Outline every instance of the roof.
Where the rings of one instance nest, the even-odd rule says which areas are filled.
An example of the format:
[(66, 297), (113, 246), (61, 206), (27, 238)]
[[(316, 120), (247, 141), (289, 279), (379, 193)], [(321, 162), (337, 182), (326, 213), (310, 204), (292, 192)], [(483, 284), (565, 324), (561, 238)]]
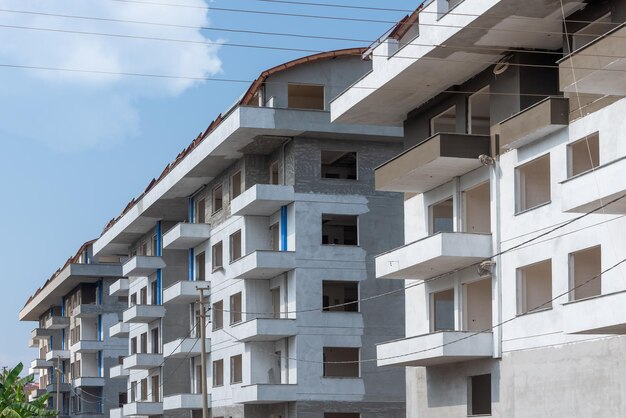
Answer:
[(388, 36), (397, 40), (401, 40), (411, 27), (419, 21), (419, 14), (423, 7), (423, 2), (414, 12), (409, 15), (407, 15), (397, 23), (395, 27), (391, 31)]

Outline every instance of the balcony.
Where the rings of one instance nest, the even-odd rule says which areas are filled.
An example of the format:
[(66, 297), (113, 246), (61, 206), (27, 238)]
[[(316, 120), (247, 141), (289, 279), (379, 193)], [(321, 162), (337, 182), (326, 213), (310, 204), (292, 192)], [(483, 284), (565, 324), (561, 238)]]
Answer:
[(109, 288), (109, 295), (117, 297), (122, 296), (127, 296), (129, 292), (129, 279), (121, 278), (114, 282)]
[[(167, 358), (184, 358), (188, 356), (197, 356), (201, 354), (201, 346), (199, 338), (186, 338), (182, 339), (177, 339), (163, 345), (163, 356)], [(211, 343), (211, 339), (207, 338), (205, 339), (207, 348), (210, 352)]]
[(39, 346), (39, 341), (34, 339), (35, 338), (30, 338), (28, 343), (28, 347), (31, 348), (38, 348)]
[(560, 90), (569, 93), (580, 93), (602, 95), (626, 95), (626, 47), (624, 40), (626, 36), (626, 25), (620, 25), (559, 61), (559, 68)]
[(422, 280), (430, 278), (457, 268), (461, 268), (492, 256), (492, 240), (489, 234), (453, 233), (438, 233), (383, 254), (376, 258), (376, 274), (378, 278)]
[(128, 323), (122, 322), (117, 322), (109, 328), (109, 333), (110, 337), (127, 338), (129, 335), (129, 329), (130, 327)]
[(421, 193), (425, 192), (450, 181), (455, 177), (465, 174), (482, 166), (478, 156), (490, 154), (490, 136), (447, 133), (439, 133), (427, 139), (375, 169), (376, 189), (380, 191), (387, 191)]
[(30, 368), (33, 369), (46, 369), (50, 367), (53, 367), (53, 362), (49, 360), (39, 359), (40, 358), (32, 360)]
[(104, 310), (102, 305), (94, 304), (82, 304), (75, 307), (72, 312), (72, 316), (79, 318), (95, 318), (101, 314), (102, 314)]
[(110, 378), (126, 378), (129, 376), (129, 372), (127, 369), (126, 370), (122, 364), (120, 364), (110, 368), (110, 375), (109, 373)]
[(623, 307), (626, 306), (626, 291), (622, 291), (569, 302), (563, 304), (564, 332), (568, 334), (626, 334), (626, 312)]
[(163, 415), (163, 402), (133, 402), (123, 406), (123, 412), (124, 416), (142, 416)]
[[(200, 410), (202, 407), (202, 394), (177, 394), (164, 397), (163, 402), (163, 411), (177, 411)], [(211, 398), (211, 394), (208, 394), (208, 403), (210, 406)]]
[[(562, 202), (562, 208), (563, 212), (586, 213), (598, 208), (618, 198), (626, 193), (626, 177), (624, 173), (626, 169), (626, 157), (622, 157), (611, 162), (601, 165), (593, 170), (575, 176), (562, 182), (561, 196)], [(603, 214), (609, 214), (622, 215), (626, 214), (626, 197), (606, 206), (596, 213)]]
[(163, 269), (166, 265), (161, 257), (149, 256), (135, 256), (122, 265), (122, 275), (126, 277), (147, 277), (155, 273), (159, 269)]
[(193, 281), (186, 280), (182, 281), (179, 281), (170, 286), (163, 291), (163, 304), (187, 304), (195, 302), (199, 300), (199, 293), (197, 288), (200, 287), (205, 289), (209, 289), (209, 282), (203, 281)]
[(105, 384), (105, 379), (102, 377), (84, 377), (82, 376), (77, 378), (72, 381), (73, 386), (78, 388), (81, 387), (103, 387)]
[(95, 353), (104, 349), (104, 342), (95, 340), (81, 340), (70, 346), (70, 354), (79, 353)]
[(165, 313), (165, 307), (161, 305), (134, 305), (123, 312), (123, 322), (128, 323), (149, 323), (153, 321), (164, 317)]
[(505, 150), (515, 149), (523, 146), (563, 128), (568, 126), (569, 122), (569, 99), (561, 97), (548, 97), (499, 123), (496, 130), (499, 134), (500, 140), (500, 147)]
[(377, 345), (378, 366), (429, 366), (453, 363), (493, 357), (493, 334), (489, 332), (477, 334), (471, 331), (443, 331), (402, 339)]
[(124, 358), (123, 363), (124, 368), (128, 369), (147, 370), (157, 367), (161, 366), (163, 362), (163, 355), (161, 354), (137, 353)]
[(255, 319), (232, 326), (231, 331), (232, 335), (238, 340), (245, 342), (275, 341), (280, 339), (296, 335), (297, 333), (296, 320), (292, 319)]
[(269, 216), (280, 210), (281, 207), (289, 204), (294, 201), (294, 190), (292, 186), (261, 184), (256, 184), (231, 201), (231, 214), (237, 216), (244, 216), (248, 215), (261, 216)]
[(51, 361), (53, 360), (56, 361), (59, 359), (63, 360), (71, 358), (70, 357), (70, 351), (68, 350), (60, 350), (56, 349), (50, 351), (46, 353), (46, 360)]
[(49, 338), (52, 334), (53, 333), (49, 330), (51, 329), (43, 328), (36, 328), (31, 331), (31, 338), (36, 341), (45, 339), (49, 339)]
[(193, 248), (209, 239), (211, 230), (210, 225), (203, 223), (187, 223), (181, 222), (166, 232), (163, 236), (163, 248), (170, 250), (185, 250)]
[(45, 324), (45, 328), (48, 329), (61, 329), (69, 327), (69, 323), (70, 321), (69, 317), (59, 316), (51, 316), (46, 319)]
[(109, 417), (112, 418), (124, 418), (123, 409), (124, 408), (113, 408), (115, 409), (110, 409), (110, 413)]
[[(70, 392), (71, 390), (71, 384), (69, 383), (61, 383), (59, 387), (59, 391), (62, 392)], [(56, 393), (57, 389), (57, 384), (55, 383), (51, 383), (46, 386), (46, 391), (51, 394)]]
[(254, 404), (273, 403), (292, 402), (297, 400), (297, 385), (293, 384), (256, 384), (254, 385), (245, 385), (240, 387), (237, 391), (233, 391), (233, 402), (240, 404)]
[(232, 279), (269, 279), (286, 272), (295, 268), (296, 263), (295, 252), (287, 251), (272, 251), (258, 250), (244, 256), (241, 258), (231, 263), (229, 271)]

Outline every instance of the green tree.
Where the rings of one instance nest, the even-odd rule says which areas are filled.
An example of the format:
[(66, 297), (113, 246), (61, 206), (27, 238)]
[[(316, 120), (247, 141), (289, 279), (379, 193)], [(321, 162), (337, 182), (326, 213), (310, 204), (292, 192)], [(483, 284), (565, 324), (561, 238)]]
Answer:
[(20, 379), (19, 376), (23, 369), (23, 364), (19, 363), (16, 367), (11, 370), (5, 370), (0, 376), (0, 418), (46, 417), (55, 416), (59, 415), (57, 411), (49, 410), (46, 406), (49, 394), (45, 394), (32, 401), (28, 401), (28, 396), (24, 391), (24, 386), (34, 381), (34, 377), (32, 374)]

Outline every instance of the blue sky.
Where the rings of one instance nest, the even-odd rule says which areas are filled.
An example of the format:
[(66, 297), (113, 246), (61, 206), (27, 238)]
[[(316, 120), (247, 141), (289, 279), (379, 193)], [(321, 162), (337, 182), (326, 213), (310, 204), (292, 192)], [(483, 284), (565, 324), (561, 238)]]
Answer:
[[(107, 221), (118, 214), (132, 197), (138, 195), (189, 142), (246, 90), (247, 84), (44, 71), (0, 67), (0, 185), (3, 197), (0, 203), (0, 263), (3, 267), (3, 289), (0, 299), (0, 335), (7, 339), (0, 347), (0, 367), (22, 361), (29, 364), (36, 352), (26, 347), (33, 323), (20, 323), (16, 316), (26, 300), (83, 242), (98, 236)], [(220, 31), (67, 18), (27, 13), (11, 13), (6, 10), (153, 22), (196, 27), (201, 26), (373, 40), (390, 27), (390, 23), (368, 23), (202, 10), (204, 0), (149, 0), (192, 7), (173, 7), (105, 0), (0, 0), (0, 65), (15, 65), (253, 80), (263, 70), (308, 53), (300, 52), (227, 47), (230, 43), (324, 50), (366, 45), (353, 42), (269, 36)], [(210, 7), (396, 21), (407, 13), (306, 6), (255, 0), (213, 0)], [(357, 0), (324, 0), (334, 4), (403, 9), (416, 8), (418, 1)], [(3, 27), (2, 25), (180, 39), (193, 42), (156, 41)], [(221, 47), (202, 42), (222, 42)]]

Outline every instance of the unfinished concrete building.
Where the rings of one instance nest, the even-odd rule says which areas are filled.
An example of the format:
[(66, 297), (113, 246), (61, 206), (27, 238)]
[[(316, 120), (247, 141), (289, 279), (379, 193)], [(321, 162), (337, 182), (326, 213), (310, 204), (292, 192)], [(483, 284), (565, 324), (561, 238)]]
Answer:
[(360, 359), (375, 359), (377, 343), (404, 336), (404, 294), (360, 304), (358, 299), (402, 288), (401, 282), (375, 280), (373, 256), (402, 244), (402, 196), (374, 189), (374, 168), (402, 150), (402, 128), (330, 123), (329, 101), (371, 68), (371, 62), (360, 57), (364, 50), (354, 49), (319, 54), (280, 65), (262, 73), (237, 104), (215, 120), (118, 218), (112, 220), (94, 246), (95, 255), (126, 257), (121, 278), (110, 290), (111, 294), (129, 296), (121, 323), (113, 325), (111, 333), (128, 326), (128, 354), (110, 373), (127, 381), (127, 404), (111, 412), (111, 416), (199, 416), (202, 404), (198, 287), (205, 288), (212, 316), (207, 328), (209, 405), (212, 417), (253, 418), (396, 418), (405, 417), (404, 370), (379, 370), (374, 362), (359, 363)]
[(49, 407), (60, 411), (61, 416), (82, 417), (95, 417), (108, 416), (110, 410), (126, 402), (126, 392), (124, 383), (109, 379), (108, 369), (116, 364), (126, 351), (126, 340), (109, 334), (108, 328), (118, 321), (126, 304), (126, 299), (109, 296), (109, 288), (123, 273), (118, 257), (95, 257), (92, 252), (92, 242), (88, 242), (31, 296), (19, 314), (20, 321), (37, 321), (37, 327), (33, 329), (29, 346), (38, 349), (38, 354), (30, 366), (30, 372), (37, 376), (39, 388), (30, 395), (36, 398), (46, 392), (50, 394)]
[(621, 197), (626, 193), (623, 140), (626, 85), (624, 77), (626, 1), (521, 1), (509, 0), (461, 1), (432, 0), (417, 11), (406, 37), (385, 36), (369, 51), (374, 69), (330, 104), (333, 123), (373, 124), (404, 128), (406, 150), (376, 169), (376, 190), (405, 193), (405, 245), (376, 257), (376, 275), (380, 281), (399, 280), (406, 284), (406, 337), (378, 345), (378, 363), (383, 369), (402, 367), (406, 370), (407, 417), (493, 416), (502, 417), (558, 416), (577, 417), (626, 415), (626, 397), (622, 388), (626, 367), (621, 359), (626, 348), (626, 278), (623, 264), (626, 203)]

